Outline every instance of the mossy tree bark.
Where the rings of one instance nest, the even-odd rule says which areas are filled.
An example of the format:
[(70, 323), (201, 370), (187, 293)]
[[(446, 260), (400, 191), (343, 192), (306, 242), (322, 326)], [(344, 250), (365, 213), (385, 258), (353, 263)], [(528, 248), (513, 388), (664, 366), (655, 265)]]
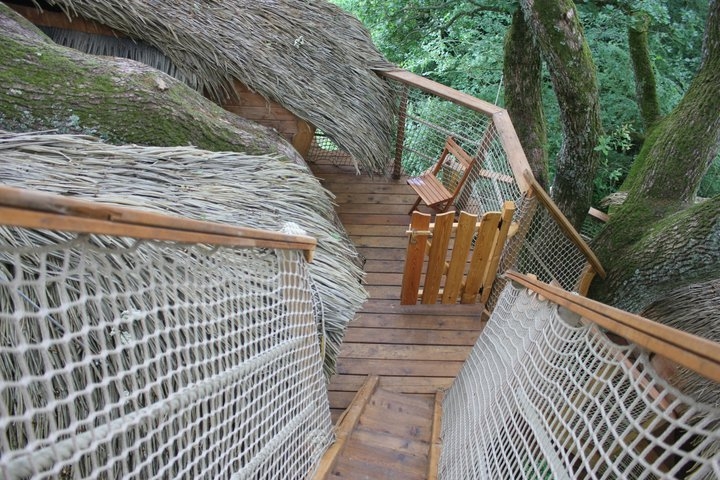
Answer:
[(597, 237), (593, 246), (608, 272), (607, 280), (593, 284), (591, 295), (598, 299), (632, 311), (640, 311), (649, 304), (687, 285), (720, 278), (720, 196), (695, 206), (695, 197), (700, 181), (720, 148), (720, 1), (711, 0), (701, 66), (684, 97), (675, 109), (652, 129), (622, 188), (628, 192), (627, 200), (614, 212), (605, 228)]
[(563, 141), (556, 163), (556, 170), (552, 188), (553, 199), (572, 224), (579, 228), (585, 218), (591, 203), (594, 179), (598, 164), (599, 153), (595, 150), (602, 132), (599, 105), (599, 95), (594, 64), (573, 2), (569, 0), (521, 0), (521, 6), (528, 24), (547, 64), (553, 86), (559, 105), (563, 136)]
[(217, 151), (241, 151), (251, 154), (278, 154), (299, 163), (303, 161), (293, 147), (272, 130), (229, 113), (178, 81), (154, 69), (133, 61), (90, 56), (74, 50), (58, 46), (23, 18), (0, 2), (0, 123), (0, 129), (11, 131), (56, 130), (65, 133), (82, 133), (95, 135), (115, 144), (130, 143), (159, 146), (193, 145), (203, 149)]
[(635, 80), (636, 88), (636, 96), (645, 130), (648, 130), (661, 119), (661, 113), (657, 94), (656, 81), (648, 43), (649, 16), (643, 12), (632, 13), (631, 21), (628, 27), (628, 42)]
[(542, 102), (542, 64), (540, 52), (525, 21), (522, 10), (518, 8), (513, 16), (512, 23), (505, 39), (504, 52), (505, 106), (512, 121), (535, 178), (547, 190), (549, 181), (548, 177), (547, 134)]

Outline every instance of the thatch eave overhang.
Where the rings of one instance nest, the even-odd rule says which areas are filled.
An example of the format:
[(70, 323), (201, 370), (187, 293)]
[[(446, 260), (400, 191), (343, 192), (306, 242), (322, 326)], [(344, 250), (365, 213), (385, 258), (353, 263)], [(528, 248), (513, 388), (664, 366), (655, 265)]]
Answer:
[(48, 0), (47, 4), (61, 8), (70, 19), (79, 18), (90, 20), (129, 37), (146, 43), (161, 51), (186, 75), (196, 79), (196, 88), (209, 93), (219, 102), (232, 91), (232, 84), (236, 79), (264, 97), (280, 104), (295, 115), (322, 130), (355, 159), (357, 168), (369, 173), (384, 173), (391, 155), (395, 102), (392, 88), (375, 71), (394, 68), (374, 46), (366, 29), (358, 20), (334, 5), (321, 0), (206, 1), (201, 4), (193, 1), (161, 2), (102, 0)]

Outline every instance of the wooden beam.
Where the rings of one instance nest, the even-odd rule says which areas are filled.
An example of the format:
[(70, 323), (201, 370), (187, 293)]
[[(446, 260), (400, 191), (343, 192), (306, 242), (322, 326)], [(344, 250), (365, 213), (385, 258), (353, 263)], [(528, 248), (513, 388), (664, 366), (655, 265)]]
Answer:
[(487, 116), (491, 116), (504, 109), (497, 106), (474, 97), (470, 95), (451, 88), (429, 79), (402, 69), (394, 69), (392, 70), (377, 70), (376, 72), (381, 76), (415, 87), (419, 89), (450, 101), (483, 114)]
[(442, 405), (444, 398), (444, 392), (440, 391), (436, 393), (435, 398), (430, 446), (427, 477), (428, 480), (437, 480), (438, 476), (439, 462), (442, 447), (441, 434)]
[(9, 3), (5, 3), (11, 8), (37, 26), (51, 27), (84, 32), (89, 34), (109, 36), (121, 38), (128, 36), (107, 26), (94, 21), (78, 17), (72, 17), (60, 12), (45, 10), (39, 8)]
[(515, 281), (541, 295), (549, 300), (622, 337), (640, 346), (665, 357), (672, 361), (716, 382), (720, 382), (720, 344), (621, 310), (566, 291), (558, 287), (549, 285), (527, 276), (511, 271), (505, 274), (506, 278)]
[(326, 478), (331, 474), (339, 456), (356, 426), (370, 398), (377, 388), (379, 377), (375, 375), (369, 376), (354, 398), (350, 405), (338, 420), (335, 432), (336, 440), (325, 453), (321, 459), (317, 469), (312, 478), (315, 480), (322, 480)]
[(306, 257), (311, 258), (317, 243), (313, 237), (276, 232), (189, 219), (133, 208), (107, 204), (4, 186), (0, 186), (0, 223), (26, 228), (47, 229), (95, 234), (102, 234), (145, 239), (194, 243), (203, 243), (239, 247), (262, 247), (306, 251)]

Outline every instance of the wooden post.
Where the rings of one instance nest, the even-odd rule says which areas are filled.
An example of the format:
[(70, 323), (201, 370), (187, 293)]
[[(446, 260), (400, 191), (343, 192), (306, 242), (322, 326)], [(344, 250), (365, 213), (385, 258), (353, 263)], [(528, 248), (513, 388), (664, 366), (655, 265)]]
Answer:
[(407, 112), (407, 106), (409, 86), (404, 84), (400, 101), (400, 108), (398, 116), (398, 120), (395, 155), (393, 169), (392, 178), (396, 180), (400, 178), (402, 173), (402, 157), (404, 146), (405, 128), (405, 124)]
[(493, 250), (484, 277), (483, 283), (481, 289), (481, 297), (480, 302), (485, 304), (490, 296), (492, 285), (495, 279), (500, 259), (514, 214), (515, 210), (515, 204), (511, 201), (506, 201), (503, 206), (502, 217), (501, 223), (493, 243)]

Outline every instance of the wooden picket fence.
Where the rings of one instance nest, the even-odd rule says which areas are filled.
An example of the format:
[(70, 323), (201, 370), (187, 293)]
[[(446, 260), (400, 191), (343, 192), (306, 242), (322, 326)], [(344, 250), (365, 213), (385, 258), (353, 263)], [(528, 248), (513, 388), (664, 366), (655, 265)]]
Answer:
[(403, 276), (401, 295), (401, 304), (408, 305), (417, 303), (434, 304), (440, 300), (443, 304), (487, 302), (496, 275), (501, 253), (511, 227), (515, 206), (514, 202), (506, 201), (501, 212), (487, 212), (479, 220), (477, 215), (460, 212), (457, 223), (454, 222), (456, 212), (439, 213), (432, 224), (430, 214), (414, 212), (408, 232), (408, 244)]

